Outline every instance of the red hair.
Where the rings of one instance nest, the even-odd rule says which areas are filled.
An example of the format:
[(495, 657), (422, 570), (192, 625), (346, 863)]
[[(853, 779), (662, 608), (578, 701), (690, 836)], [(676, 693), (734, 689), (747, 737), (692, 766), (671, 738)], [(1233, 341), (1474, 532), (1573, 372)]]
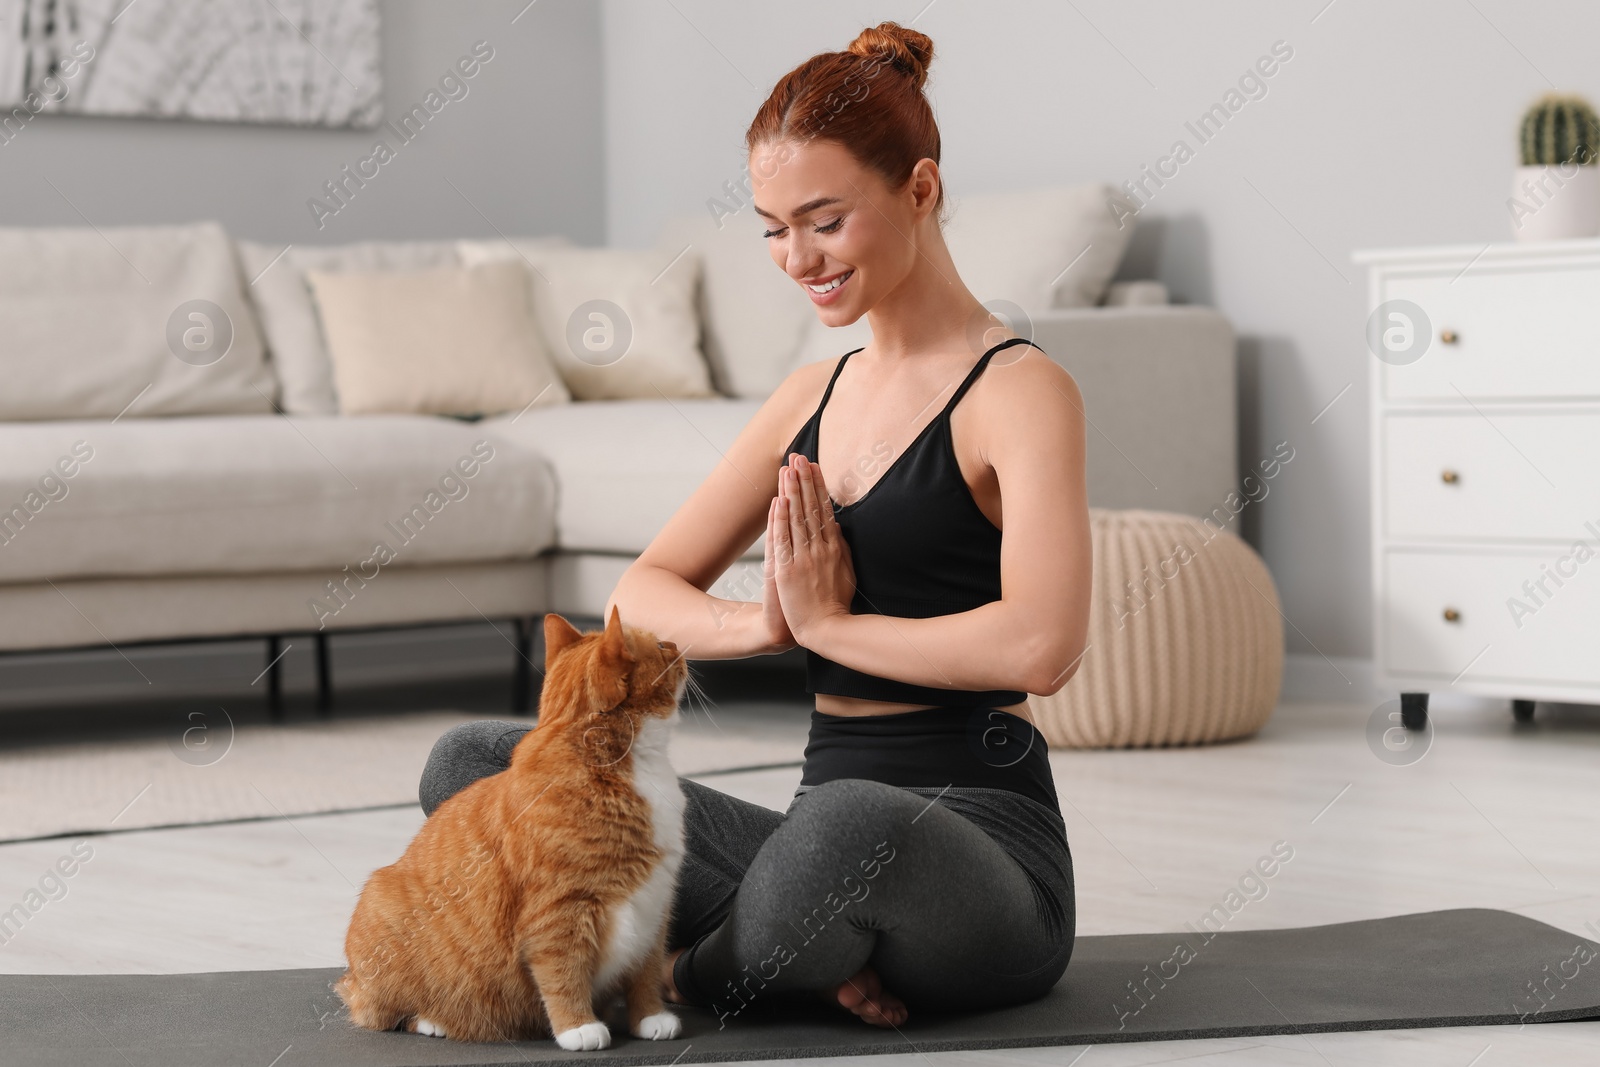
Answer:
[[(747, 151), (775, 142), (825, 140), (843, 145), (861, 165), (874, 170), (896, 189), (908, 180), (916, 163), (923, 158), (940, 161), (940, 134), (923, 89), (934, 50), (929, 36), (889, 21), (862, 30), (845, 51), (816, 54), (782, 77), (756, 114), (746, 134)], [(943, 187), (941, 183), (938, 205), (943, 206)]]

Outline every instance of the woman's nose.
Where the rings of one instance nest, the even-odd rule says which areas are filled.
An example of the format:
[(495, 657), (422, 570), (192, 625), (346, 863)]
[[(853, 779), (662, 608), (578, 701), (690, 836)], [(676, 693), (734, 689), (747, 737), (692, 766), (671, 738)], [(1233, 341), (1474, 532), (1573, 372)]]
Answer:
[(815, 275), (818, 271), (821, 258), (809, 244), (802, 239), (791, 236), (786, 263), (786, 271), (792, 278), (799, 280)]

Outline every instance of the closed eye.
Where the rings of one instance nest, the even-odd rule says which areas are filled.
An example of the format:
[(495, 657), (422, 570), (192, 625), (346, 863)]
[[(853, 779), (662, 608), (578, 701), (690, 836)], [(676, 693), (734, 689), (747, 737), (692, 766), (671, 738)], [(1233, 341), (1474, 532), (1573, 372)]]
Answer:
[[(831, 222), (814, 227), (814, 232), (821, 234), (830, 234), (835, 232), (841, 227), (845, 216), (841, 216)], [(765, 230), (761, 233), (763, 238), (769, 238), (781, 236), (787, 231), (788, 227), (780, 227), (770, 230)]]

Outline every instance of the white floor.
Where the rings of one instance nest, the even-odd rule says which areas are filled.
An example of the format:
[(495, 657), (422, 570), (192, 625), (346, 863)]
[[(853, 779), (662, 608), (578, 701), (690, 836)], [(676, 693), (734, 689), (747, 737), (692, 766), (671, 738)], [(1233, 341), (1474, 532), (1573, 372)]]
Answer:
[[(1435, 732), (1427, 755), (1406, 766), (1383, 762), (1366, 741), (1369, 705), (1285, 704), (1257, 738), (1203, 749), (1053, 753), (1052, 761), (1075, 858), (1079, 935), (1178, 930), (1219, 902), (1253, 863), (1281, 840), (1295, 850), (1260, 898), (1234, 916), (1228, 929), (1300, 926), (1463, 906), (1504, 908), (1600, 941), (1600, 710), (1541, 705), (1536, 723), (1518, 727), (1502, 705), (1436, 705)], [(169, 972), (341, 965), (343, 933), (359, 885), (371, 870), (394, 860), (422, 819), (411, 808), (0, 845), (0, 911), (19, 899), (80, 839), (94, 851), (55, 898), (0, 950), (0, 973)], [(871, 1057), (874, 1067), (1035, 1064), (1064, 1067), (1197, 1061), (1233, 1064), (1402, 1064), (1489, 1067), (1500, 1064), (1600, 1064), (1600, 1022), (1045, 1048), (998, 1052)], [(774, 807), (786, 806), (799, 770), (783, 769), (706, 779), (717, 787)]]

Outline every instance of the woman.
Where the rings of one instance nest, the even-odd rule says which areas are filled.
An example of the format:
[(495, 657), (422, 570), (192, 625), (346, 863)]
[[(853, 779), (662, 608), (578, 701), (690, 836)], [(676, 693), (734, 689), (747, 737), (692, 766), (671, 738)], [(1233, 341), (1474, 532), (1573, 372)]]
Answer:
[[(1037, 349), (1001, 328), (961, 282), (940, 231), (939, 133), (922, 90), (933, 43), (924, 35), (889, 22), (862, 32), (846, 52), (818, 54), (781, 79), (747, 132), (754, 201), (774, 262), (806, 291), (827, 326), (868, 318), (873, 340), (865, 348), (796, 370), (770, 396), (714, 470), (627, 571), (611, 597), (626, 621), (675, 642), (692, 659), (740, 658), (804, 647), (815, 708), (800, 789), (782, 814), (685, 780), (687, 853), (675, 901), (663, 984), (669, 1000), (711, 1006), (725, 1023), (752, 1001), (790, 991), (818, 990), (873, 1025), (899, 1026), (910, 1009), (995, 1006), (1044, 995), (1066, 969), (1076, 931), (1071, 858), (1042, 740), (1032, 730), (1025, 695), (1055, 693), (1073, 674), (1085, 644), (1091, 571), (1081, 401), (1072, 377)], [(478, 722), (449, 732), (434, 751), (421, 788), (426, 810), (476, 777), (502, 769), (526, 725)], [(705, 592), (764, 530), (767, 559), (760, 602), (724, 601)]]

